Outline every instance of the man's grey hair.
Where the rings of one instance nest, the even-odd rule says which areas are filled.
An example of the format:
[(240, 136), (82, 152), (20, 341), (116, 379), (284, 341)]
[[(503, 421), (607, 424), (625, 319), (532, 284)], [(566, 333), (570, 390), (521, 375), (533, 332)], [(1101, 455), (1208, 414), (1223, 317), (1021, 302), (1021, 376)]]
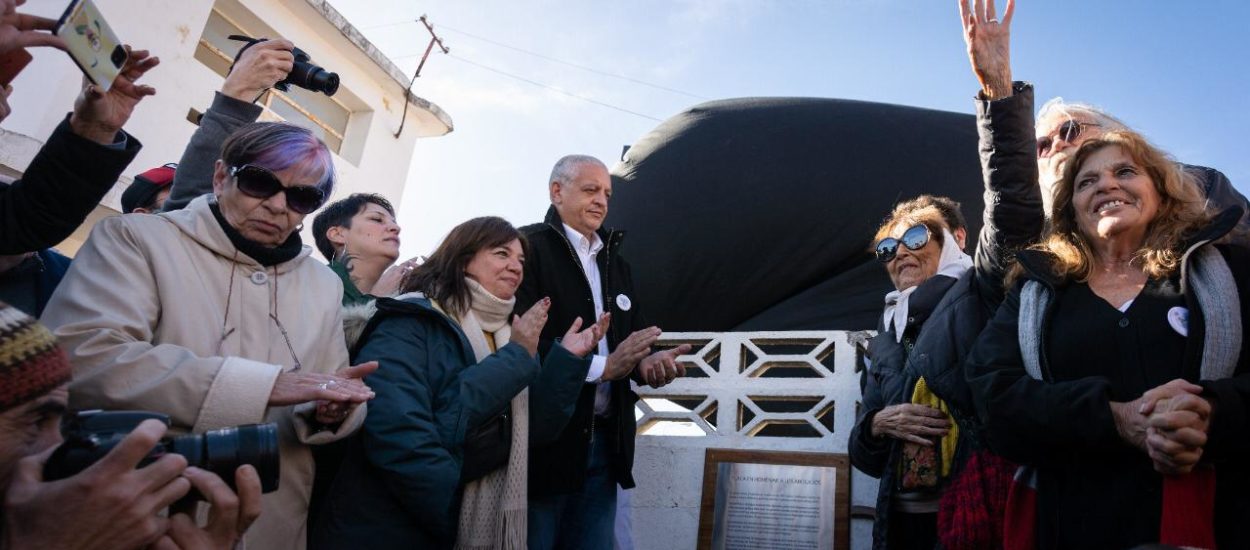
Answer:
[(1039, 123), (1051, 117), (1073, 118), (1073, 114), (1080, 114), (1090, 119), (1101, 127), (1105, 131), (1130, 130), (1127, 125), (1104, 110), (1091, 104), (1079, 102), (1067, 102), (1061, 97), (1056, 97), (1043, 104), (1039, 111), (1036, 119)]
[(557, 161), (548, 180), (548, 186), (552, 182), (558, 182), (562, 187), (566, 187), (570, 184), (576, 176), (579, 167), (589, 164), (598, 165), (606, 170), (607, 168), (602, 161), (592, 156), (579, 154), (572, 154), (563, 157)]

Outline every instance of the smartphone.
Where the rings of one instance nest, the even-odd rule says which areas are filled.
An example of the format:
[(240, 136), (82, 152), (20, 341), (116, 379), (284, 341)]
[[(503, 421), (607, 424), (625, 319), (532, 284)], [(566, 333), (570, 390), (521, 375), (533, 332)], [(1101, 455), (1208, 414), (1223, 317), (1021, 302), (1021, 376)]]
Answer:
[(58, 22), (55, 33), (65, 41), (69, 55), (91, 81), (102, 91), (108, 91), (126, 61), (128, 54), (112, 30), (103, 18), (93, 0), (73, 0)]
[(33, 58), (33, 56), (23, 48), (18, 48), (0, 57), (0, 86), (8, 86)]

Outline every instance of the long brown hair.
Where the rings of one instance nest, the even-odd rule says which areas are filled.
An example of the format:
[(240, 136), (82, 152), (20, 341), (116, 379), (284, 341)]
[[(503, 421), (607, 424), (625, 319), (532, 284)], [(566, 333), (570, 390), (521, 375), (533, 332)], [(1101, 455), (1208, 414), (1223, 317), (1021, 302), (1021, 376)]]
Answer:
[(1129, 131), (1110, 131), (1099, 138), (1086, 141), (1065, 164), (1063, 177), (1055, 189), (1051, 226), (1035, 248), (1054, 255), (1053, 267), (1060, 278), (1087, 281), (1092, 269), (1093, 254), (1089, 238), (1080, 231), (1073, 203), (1074, 188), (1081, 166), (1096, 152), (1111, 146), (1120, 147), (1149, 177), (1160, 197), (1160, 206), (1155, 218), (1149, 221), (1146, 236), (1134, 259), (1149, 277), (1163, 278), (1173, 275), (1179, 269), (1185, 240), (1211, 219), (1205, 200), (1194, 181), (1165, 153), (1152, 145), (1142, 135)]
[(471, 219), (453, 228), (431, 256), (404, 279), (401, 293), (420, 291), (435, 302), (457, 314), (468, 310), (470, 303), (470, 291), (465, 279), (467, 266), (479, 251), (505, 245), (514, 240), (520, 240), (523, 250), (527, 249), (527, 242), (523, 235), (507, 221), (498, 217), (489, 216)]

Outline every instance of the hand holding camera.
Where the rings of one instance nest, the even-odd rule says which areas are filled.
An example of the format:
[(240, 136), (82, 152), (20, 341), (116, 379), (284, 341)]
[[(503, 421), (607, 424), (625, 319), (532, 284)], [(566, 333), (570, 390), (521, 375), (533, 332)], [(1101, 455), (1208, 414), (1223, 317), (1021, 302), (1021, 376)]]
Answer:
[(257, 42), (241, 50), (224, 83), (221, 91), (224, 95), (249, 103), (256, 101), (266, 90), (285, 80), (293, 68), (295, 57), (293, 53), (295, 46), (291, 41), (280, 39)]
[(201, 527), (196, 524), (194, 508), (183, 511), (174, 511), (170, 514), (168, 532), (150, 548), (156, 550), (224, 550), (233, 548), (261, 512), (262, 506), (260, 477), (251, 465), (242, 465), (235, 472), (235, 485), (238, 489), (237, 494), (219, 477), (211, 472), (193, 467), (188, 468), (183, 474), (212, 507), (207, 525)]
[(128, 56), (112, 86), (105, 93), (85, 78), (82, 92), (76, 101), (70, 123), (74, 132), (80, 136), (105, 145), (112, 144), (118, 133), (130, 117), (135, 106), (145, 97), (156, 94), (156, 90), (150, 86), (136, 84), (137, 79), (159, 64), (159, 58), (150, 55), (147, 50), (131, 50), (127, 46)]
[(191, 491), (192, 483), (182, 475), (188, 460), (176, 454), (167, 454), (138, 469), (167, 430), (161, 421), (144, 420), (100, 459), (78, 474), (58, 481), (45, 481), (43, 473), (45, 464), (56, 448), (26, 458), (19, 462), (4, 502), (5, 547), (14, 549), (35, 548), (54, 548), (72, 550), (94, 548), (140, 548), (155, 542), (166, 532), (168, 520), (157, 514)]
[[(283, 79), (273, 84), (273, 88), (285, 92), (289, 90), (289, 86), (294, 85), (315, 92), (320, 92), (328, 96), (332, 96), (336, 93), (339, 86), (339, 76), (335, 73), (327, 71), (323, 68), (312, 63), (308, 54), (287, 41), (282, 41), (289, 47), (293, 60), (290, 68)], [(229, 35), (229, 39), (248, 43), (236, 54), (234, 65), (240, 63), (247, 52), (255, 47), (274, 41), (267, 39), (257, 39), (241, 35)]]

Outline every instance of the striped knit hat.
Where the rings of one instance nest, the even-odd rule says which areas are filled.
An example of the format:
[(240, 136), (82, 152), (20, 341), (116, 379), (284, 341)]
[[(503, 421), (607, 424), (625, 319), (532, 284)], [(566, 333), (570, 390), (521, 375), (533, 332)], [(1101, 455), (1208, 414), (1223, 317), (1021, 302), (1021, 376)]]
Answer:
[(71, 379), (71, 367), (66, 355), (56, 344), (55, 338), (50, 331), (33, 318), (14, 307), (0, 301), (0, 413), (48, 393)]

